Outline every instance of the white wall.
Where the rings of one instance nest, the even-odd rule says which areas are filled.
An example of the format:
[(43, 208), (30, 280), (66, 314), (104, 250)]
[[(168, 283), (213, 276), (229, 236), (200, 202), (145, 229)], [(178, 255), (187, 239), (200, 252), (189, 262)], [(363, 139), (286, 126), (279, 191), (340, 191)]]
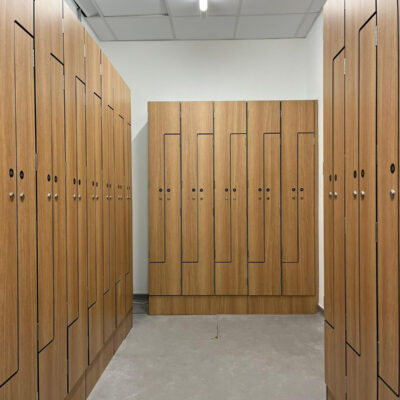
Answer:
[[(147, 133), (147, 101), (254, 100), (322, 99), (322, 18), (320, 17), (307, 39), (242, 41), (145, 42), (103, 42), (99, 44), (132, 90), (132, 101), (133, 215), (134, 289), (134, 293), (148, 293), (148, 182)], [(320, 241), (320, 266), (322, 279), (323, 263), (323, 241), (321, 236)], [(322, 216), (322, 201), (320, 201), (320, 221)], [(322, 138), (322, 121), (320, 121), (320, 138)], [(324, 295), (320, 295), (321, 305)], [(322, 150), (322, 139), (319, 146)], [(322, 166), (322, 153), (320, 162)]]

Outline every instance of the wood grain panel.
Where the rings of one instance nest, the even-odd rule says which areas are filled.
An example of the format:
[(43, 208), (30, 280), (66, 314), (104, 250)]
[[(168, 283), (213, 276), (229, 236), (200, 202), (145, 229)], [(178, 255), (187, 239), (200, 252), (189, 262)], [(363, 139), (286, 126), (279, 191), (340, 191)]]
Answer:
[(182, 159), (182, 263), (195, 263), (199, 261), (200, 254), (199, 251), (200, 242), (199, 231), (199, 186), (198, 177), (201, 166), (198, 165), (198, 135), (213, 133), (213, 103), (209, 102), (185, 102), (181, 104), (181, 121)]
[[(265, 263), (265, 247), (266, 223), (265, 211), (266, 203), (263, 193), (266, 187), (265, 182), (266, 164), (268, 160), (265, 156), (265, 133), (280, 133), (280, 102), (269, 102), (253, 101), (248, 103), (248, 191), (248, 262)], [(279, 179), (280, 181), (280, 163), (278, 166)]]
[(378, 379), (378, 396), (379, 400), (396, 400), (399, 398), (398, 397), (381, 379)]
[(314, 179), (315, 153), (314, 134), (298, 134), (298, 153), (297, 157), (298, 161), (298, 212), (298, 263), (283, 263), (282, 268), (282, 293), (285, 295), (313, 295), (315, 292), (315, 268), (314, 259), (315, 245), (314, 241), (315, 223), (314, 215), (315, 183)]
[[(42, 302), (49, 301), (39, 279), (47, 279), (52, 278), (51, 287), (51, 309), (52, 313), (47, 323), (51, 322), (51, 342), (42, 344), (47, 346), (41, 350), (38, 355), (39, 379), (39, 388), (41, 399), (47, 399), (64, 398), (67, 393), (66, 365), (67, 355), (67, 337), (66, 320), (67, 316), (66, 275), (66, 194), (65, 187), (66, 183), (65, 152), (64, 92), (63, 83), (63, 66), (53, 57), (50, 63), (51, 95), (51, 129), (49, 133), (43, 132), (43, 141), (49, 141), (51, 145), (52, 162), (53, 200), (53, 210), (52, 227), (45, 224), (41, 228), (38, 218), (38, 233), (43, 229), (49, 229), (52, 234), (51, 243), (42, 243), (43, 251), (49, 252), (50, 247), (52, 257), (51, 272), (42, 270), (38, 264), (38, 296), (39, 336), (41, 336), (43, 318), (46, 314), (41, 314), (41, 307), (46, 306)], [(47, 150), (47, 146), (40, 149), (38, 145), (38, 152)], [(38, 212), (40, 208), (40, 195), (38, 195)], [(43, 192), (44, 202), (49, 201)], [(39, 131), (37, 136), (39, 144)], [(38, 160), (43, 158), (38, 155)], [(38, 252), (40, 247), (38, 243)]]
[(310, 133), (314, 132), (314, 102), (310, 101), (286, 101), (282, 103), (282, 169), (281, 173), (282, 185), (282, 263), (295, 263), (299, 262), (299, 251), (298, 202), (298, 182), (297, 178), (298, 174), (297, 142), (299, 133)]
[(314, 314), (318, 312), (318, 301), (316, 296), (248, 296), (248, 314)]
[[(14, 37), (10, 34), (9, 38), (15, 47), (15, 53), (9, 53), (11, 66), (14, 72), (9, 76), (12, 80), (8, 92), (10, 99), (14, 100), (14, 106), (9, 115), (0, 114), (5, 126), (8, 126), (7, 119), (15, 119), (11, 124), (14, 128), (13, 142), (8, 149), (14, 155), (18, 169), (14, 170), (17, 187), (14, 198), (8, 197), (8, 202), (14, 205), (17, 201), (17, 219), (9, 218), (16, 215), (10, 206), (3, 203), (4, 211), (11, 210), (10, 215), (5, 216), (4, 221), (8, 221), (17, 227), (18, 237), (6, 238), (4, 245), (11, 244), (11, 249), (2, 249), (2, 254), (7, 256), (9, 251), (11, 258), (0, 264), (2, 278), (12, 278), (5, 283), (17, 294), (10, 297), (7, 285), (1, 297), (1, 312), (0, 319), (3, 332), (0, 337), (0, 347), (3, 352), (3, 360), (1, 368), (0, 397), (5, 399), (22, 400), (34, 397), (36, 392), (37, 372), (37, 320), (36, 229), (36, 187), (35, 154), (35, 120), (34, 97), (34, 73), (32, 60), (33, 38), (16, 24), (14, 29)], [(14, 309), (9, 313), (3, 310), (8, 306)], [(7, 106), (7, 100), (1, 108), (3, 112)], [(15, 259), (14, 250), (18, 255), (18, 260)], [(2, 269), (15, 269), (9, 272)], [(15, 229), (8, 233), (15, 234)], [(4, 17), (10, 17), (7, 12)], [(4, 347), (10, 343), (10, 348)], [(6, 157), (5, 161), (12, 161)], [(10, 134), (9, 130), (4, 134)], [(0, 135), (3, 141), (3, 134)]]
[(85, 102), (85, 85), (77, 79), (76, 84), (76, 123), (77, 157), (78, 189), (78, 215), (77, 226), (78, 260), (78, 287), (74, 293), (75, 301), (77, 305), (77, 317), (68, 328), (68, 358), (69, 362), (68, 387), (68, 392), (70, 393), (86, 369), (88, 361), (88, 345), (87, 341), (88, 333), (87, 310), (87, 194), (86, 143)]
[(101, 53), (102, 77), (101, 81), (102, 87), (102, 97), (104, 105), (109, 106), (114, 110), (114, 70), (112, 65), (106, 55), (102, 51)]
[(346, 5), (345, 21), (346, 29), (345, 33), (346, 53), (346, 88), (345, 97), (346, 111), (345, 124), (346, 140), (345, 144), (346, 152), (346, 178), (345, 182), (346, 192), (345, 202), (346, 206), (346, 310), (348, 331), (347, 340), (358, 353), (360, 349), (359, 327), (360, 323), (359, 296), (360, 298), (359, 279), (359, 232), (358, 209), (359, 197), (354, 198), (353, 193), (359, 191), (359, 173), (358, 158), (359, 147), (358, 138), (360, 129), (359, 124), (359, 42), (360, 30), (363, 26), (375, 12), (375, 0), (347, 0)]
[(86, 30), (85, 33), (86, 57), (86, 83), (87, 87), (91, 92), (95, 93), (101, 98), (102, 93), (101, 76), (101, 52), (99, 47), (94, 40)]
[[(263, 180), (262, 191), (257, 193), (259, 203), (264, 203), (265, 211), (259, 216), (265, 220), (261, 225), (262, 233), (258, 232), (260, 237), (264, 237), (262, 262), (249, 262), (248, 266), (249, 276), (249, 295), (281, 295), (281, 235), (280, 198), (281, 194), (280, 153), (281, 141), (279, 133), (274, 134), (264, 134), (262, 146), (263, 150)], [(249, 230), (254, 229), (253, 238), (257, 237), (255, 227), (250, 228), (250, 217), (249, 219)], [(250, 153), (249, 155), (249, 167), (250, 165)], [(250, 233), (249, 235), (249, 246), (250, 244)], [(251, 173), (249, 169), (249, 177)], [(256, 225), (260, 225), (257, 221)]]
[[(377, 155), (377, 176), (379, 187), (377, 192), (378, 210), (378, 315), (379, 355), (379, 374), (390, 388), (399, 395), (399, 254), (398, 250), (399, 236), (399, 202), (398, 198), (399, 188), (398, 176), (399, 162), (399, 155), (398, 132), (399, 128), (398, 71), (398, 47), (399, 43), (398, 32), (398, 2), (394, 0), (381, 0), (377, 2), (379, 19), (378, 28), (378, 76)], [(392, 199), (391, 190), (395, 191)]]
[[(198, 172), (197, 181), (199, 190), (198, 213), (198, 263), (182, 263), (182, 293), (185, 295), (210, 295), (214, 293), (214, 229), (213, 208), (214, 204), (213, 187), (213, 135), (198, 135), (196, 139), (197, 157)], [(184, 232), (182, 238), (186, 235)]]
[(246, 184), (246, 134), (232, 134), (230, 137), (230, 164), (231, 178), (229, 187), (233, 188), (230, 207), (231, 213), (231, 260), (225, 263), (217, 262), (215, 265), (215, 293), (218, 295), (247, 295), (247, 234), (246, 229), (247, 215), (246, 211), (247, 207)]
[(180, 135), (164, 135), (164, 146), (165, 152), (163, 157), (165, 164), (164, 168), (165, 174), (165, 263), (150, 263), (149, 277), (150, 293), (164, 295), (177, 295), (181, 294), (181, 225), (180, 204), (181, 194), (180, 186), (181, 178), (180, 155)]
[(150, 249), (149, 262), (165, 262), (166, 255), (165, 252), (165, 217), (165, 174), (164, 145), (163, 134), (180, 134), (180, 104), (176, 102), (164, 103), (152, 102), (148, 104), (148, 127), (149, 169), (149, 245)]
[(215, 258), (217, 263), (230, 262), (232, 255), (232, 244), (231, 209), (231, 154), (230, 150), (232, 134), (241, 134), (246, 133), (246, 102), (216, 102), (214, 105), (215, 113), (214, 144), (215, 192)]

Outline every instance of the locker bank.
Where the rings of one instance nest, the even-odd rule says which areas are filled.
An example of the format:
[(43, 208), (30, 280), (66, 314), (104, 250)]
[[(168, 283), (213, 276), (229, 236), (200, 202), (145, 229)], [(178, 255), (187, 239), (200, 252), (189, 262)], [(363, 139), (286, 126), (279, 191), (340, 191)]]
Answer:
[(399, 246), (400, 2), (391, 0), (0, 0), (0, 224), (0, 400), (365, 400), (395, 400), (400, 398), (400, 301)]

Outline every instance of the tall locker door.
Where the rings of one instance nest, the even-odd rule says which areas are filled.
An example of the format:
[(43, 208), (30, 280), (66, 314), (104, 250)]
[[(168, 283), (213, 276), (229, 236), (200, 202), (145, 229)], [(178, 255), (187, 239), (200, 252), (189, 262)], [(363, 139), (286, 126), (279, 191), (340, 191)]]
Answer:
[(280, 102), (248, 102), (248, 255), (249, 295), (281, 295), (281, 254), (280, 203), (280, 146)]
[(346, 50), (346, 91), (345, 96), (346, 112), (345, 125), (346, 139), (345, 143), (346, 153), (346, 178), (345, 182), (346, 190), (345, 202), (346, 206), (346, 317), (347, 331), (346, 340), (356, 352), (360, 353), (360, 314), (359, 253), (359, 185), (359, 111), (359, 64), (360, 30), (376, 11), (375, 0), (346, 0), (346, 10), (345, 17), (346, 28), (345, 32)]
[(125, 249), (126, 235), (124, 189), (125, 184), (124, 179), (124, 127), (125, 121), (119, 114), (115, 119), (115, 129), (114, 133), (115, 147), (115, 165), (116, 187), (116, 201), (115, 205), (116, 221), (116, 313), (117, 311), (116, 320), (117, 326), (121, 323), (125, 314), (125, 275), (126, 265)]
[(398, 112), (399, 103), (398, 94), (398, 47), (399, 43), (398, 34), (398, 18), (397, 14), (398, 2), (394, 0), (379, 0), (377, 12), (379, 16), (378, 31), (378, 121), (377, 144), (378, 148), (377, 173), (379, 187), (377, 192), (378, 210), (378, 303), (379, 377), (399, 396), (399, 277), (398, 242), (399, 216), (398, 212), (399, 202), (398, 198), (399, 188), (398, 176), (399, 156), (398, 131), (399, 127)]
[(66, 155), (67, 175), (66, 179), (67, 197), (67, 276), (68, 324), (68, 391), (70, 393), (84, 372), (87, 365), (87, 338), (88, 334), (87, 311), (87, 235), (86, 212), (87, 203), (86, 188), (86, 147), (85, 100), (85, 86), (84, 82), (85, 74), (84, 47), (84, 30), (68, 5), (64, 5), (64, 25), (65, 85), (66, 145)]
[(21, 19), (17, 11), (25, 6), (30, 7), (32, 19), (32, 2), (25, 2), (14, 8), (14, 2), (7, 1), (2, 3), (2, 17), (0, 22), (2, 43), (1, 50), (2, 67), (0, 71), (0, 76), (3, 83), (2, 98), (0, 105), (0, 125), (2, 192), (0, 199), (0, 215), (2, 223), (0, 261), (0, 349), (2, 356), (0, 367), (0, 399), (21, 400), (35, 398), (37, 389), (37, 357), (36, 256), (36, 183), (35, 158), (34, 72), (32, 56), (33, 46), (33, 38), (14, 21)]
[(103, 168), (104, 172), (103, 177), (104, 197), (103, 206), (104, 238), (104, 281), (103, 285), (104, 299), (104, 343), (110, 338), (115, 327), (115, 234), (113, 180), (114, 169), (113, 158), (113, 130), (114, 112), (108, 105), (103, 107), (103, 117), (102, 121), (103, 133)]
[(215, 294), (220, 295), (247, 295), (247, 221), (246, 210), (247, 206), (246, 185), (246, 172), (247, 168), (246, 157), (246, 102), (216, 102), (215, 107), (214, 159), (215, 173), (215, 278)]
[(151, 295), (181, 295), (181, 249), (180, 184), (181, 159), (180, 144), (180, 104), (176, 102), (155, 102), (148, 104), (149, 125), (149, 235), (150, 254), (149, 259), (149, 290)]
[(282, 295), (315, 295), (315, 221), (314, 217), (315, 197), (315, 163), (317, 155), (316, 149), (315, 130), (316, 103), (312, 101), (290, 101), (282, 103), (282, 223)]
[(325, 360), (326, 382), (329, 390), (334, 396), (335, 400), (345, 399), (345, 370), (346, 366), (345, 355), (345, 286), (344, 277), (345, 273), (344, 212), (345, 205), (344, 200), (344, 139), (344, 93), (345, 87), (344, 76), (344, 49), (338, 56), (333, 59), (333, 65), (331, 81), (333, 85), (331, 104), (332, 108), (331, 123), (329, 135), (330, 141), (324, 144), (331, 150), (331, 168), (324, 172), (329, 175), (326, 181), (331, 183), (325, 187), (325, 201), (328, 206), (328, 212), (333, 213), (325, 216), (325, 220), (331, 230), (326, 240), (332, 240), (331, 268), (326, 270), (330, 275), (325, 279), (329, 280), (332, 290), (327, 299), (325, 295), (325, 307), (329, 307), (326, 315), (325, 336), (326, 362)]
[(39, 391), (42, 399), (64, 398), (67, 394), (66, 369), (67, 350), (66, 319), (66, 284), (65, 196), (64, 91), (63, 50), (63, 34), (62, 29), (63, 1), (37, 0), (35, 6), (36, 110), (37, 142), (37, 171), (38, 269), (38, 311)]
[(359, 343), (358, 352), (349, 346), (347, 347), (348, 395), (348, 400), (359, 399), (377, 399), (377, 315), (376, 276), (377, 272), (376, 261), (376, 134), (376, 98), (377, 94), (376, 81), (376, 38), (375, 34), (376, 26), (376, 16), (360, 29), (359, 40), (359, 108), (358, 118), (359, 130), (359, 188), (360, 192), (358, 197), (359, 209), (359, 269), (358, 282), (360, 289), (360, 318), (359, 333)]
[(182, 295), (214, 295), (214, 239), (213, 206), (213, 102), (186, 102), (181, 104), (182, 116), (182, 130), (181, 134), (182, 142), (182, 281)]

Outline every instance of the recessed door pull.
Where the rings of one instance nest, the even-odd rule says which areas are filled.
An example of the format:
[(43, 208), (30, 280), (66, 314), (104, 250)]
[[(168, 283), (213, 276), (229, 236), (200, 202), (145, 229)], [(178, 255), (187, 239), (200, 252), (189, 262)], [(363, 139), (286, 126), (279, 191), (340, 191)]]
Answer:
[(353, 192), (353, 197), (356, 198), (357, 198), (357, 192), (355, 189)]
[(391, 199), (394, 199), (395, 195), (395, 193), (396, 193), (394, 189), (391, 189), (390, 191), (390, 195)]
[(365, 193), (366, 192), (362, 191), (359, 193), (361, 194), (361, 198), (364, 199), (365, 195)]

